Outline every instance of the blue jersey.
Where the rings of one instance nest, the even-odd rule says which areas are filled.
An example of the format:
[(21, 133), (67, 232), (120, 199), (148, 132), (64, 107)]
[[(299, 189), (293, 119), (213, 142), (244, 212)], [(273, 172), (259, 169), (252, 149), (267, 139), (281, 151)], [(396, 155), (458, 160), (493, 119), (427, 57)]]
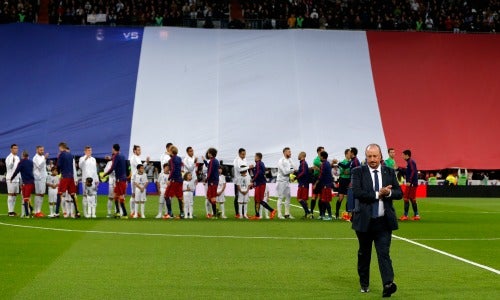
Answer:
[(297, 177), (298, 185), (300, 187), (308, 187), (310, 182), (309, 169), (308, 165), (305, 159), (304, 159), (302, 160), (301, 160), (299, 165)]
[(112, 158), (112, 162), (111, 166), (108, 171), (104, 174), (103, 173), (103, 177), (110, 174), (110, 173), (114, 171), (115, 173), (115, 177), (117, 181), (126, 181), (127, 179), (127, 168), (126, 161), (123, 155), (122, 156), (119, 152), (115, 154), (114, 154)]
[(15, 178), (19, 172), (21, 176), (23, 184), (34, 184), (33, 166), (33, 162), (30, 160), (26, 158), (27, 159), (22, 159), (19, 163), (11, 178)]
[(254, 170), (254, 175), (252, 179), (254, 183), (254, 186), (259, 186), (267, 183), (265, 176), (265, 168), (266, 170), (264, 163), (261, 161), (257, 161), (255, 162), (256, 164)]
[(323, 161), (321, 165), (320, 172), (318, 180), (322, 187), (332, 188), (333, 186), (332, 168), (329, 162), (325, 160), (326, 161)]
[(207, 184), (210, 185), (218, 185), (219, 181), (219, 171), (218, 173), (219, 165), (219, 161), (215, 158), (211, 158), (208, 164), (207, 179)]
[(176, 182), (183, 182), (182, 173), (181, 174), (183, 164), (181, 158), (176, 155), (172, 155), (169, 161), (170, 173), (169, 177), (169, 181)]
[(63, 151), (61, 151), (57, 159), (57, 167), (62, 178), (74, 178), (73, 157), (69, 152)]
[(417, 186), (418, 184), (418, 172), (417, 168), (416, 163), (413, 159), (409, 158), (407, 161), (406, 176), (406, 182), (412, 184), (410, 185)]

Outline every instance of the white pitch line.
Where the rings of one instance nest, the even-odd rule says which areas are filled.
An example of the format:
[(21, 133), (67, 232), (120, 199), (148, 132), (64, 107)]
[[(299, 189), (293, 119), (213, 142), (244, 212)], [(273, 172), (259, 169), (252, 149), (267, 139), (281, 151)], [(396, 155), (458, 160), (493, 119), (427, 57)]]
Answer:
[(500, 275), (500, 270), (495, 269), (491, 267), (477, 263), (461, 257), (452, 254), (432, 247), (416, 242), (412, 240), (394, 235), (391, 235), (395, 238), (412, 244), (429, 250), (449, 257), (466, 263), (486, 270), (494, 273), (498, 275)]
[(12, 227), (31, 229), (65, 232), (90, 233), (101, 234), (126, 235), (149, 236), (175, 237), (200, 238), (209, 238), (214, 239), (218, 238), (223, 239), (255, 239), (282, 240), (356, 240), (356, 238), (344, 238), (340, 237), (336, 238), (324, 237), (283, 237), (261, 236), (251, 236), (213, 235), (182, 234), (154, 233), (130, 232), (103, 231), (93, 230), (82, 230), (74, 229), (56, 228), (35, 226), (12, 224), (0, 222), (0, 225)]
[(413, 241), (493, 241), (500, 240), (500, 238), (414, 238)]

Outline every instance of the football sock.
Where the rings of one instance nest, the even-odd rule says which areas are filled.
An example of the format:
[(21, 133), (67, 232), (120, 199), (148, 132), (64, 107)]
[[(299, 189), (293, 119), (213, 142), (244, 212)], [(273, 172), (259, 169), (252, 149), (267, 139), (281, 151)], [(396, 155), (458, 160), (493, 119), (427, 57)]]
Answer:
[(337, 219), (339, 217), (339, 213), (342, 201), (341, 200), (337, 200), (336, 205), (336, 211), (335, 215)]
[(217, 216), (217, 213), (216, 202), (212, 202), (214, 203), (211, 203), (213, 214), (215, 216)]
[(141, 205), (141, 216), (144, 217), (145, 217), (145, 203), (141, 203), (140, 207)]
[(120, 202), (120, 206), (122, 210), (123, 214), (123, 216), (127, 216), (127, 212), (126, 209), (125, 204), (124, 202)]
[(408, 216), (409, 206), (409, 201), (405, 201), (404, 204), (404, 215), (407, 216)]
[(79, 213), (78, 209), (77, 202), (75, 195), (70, 195), (73, 201), (75, 212), (77, 214)]
[(205, 199), (205, 205), (204, 205), (205, 207), (206, 215), (212, 214), (212, 207), (210, 201), (207, 200), (209, 199)]
[(317, 200), (313, 199), (311, 201), (311, 210), (310, 208), (311, 213), (314, 213), (314, 210), (316, 206), (316, 201)]
[(189, 205), (189, 201), (187, 200), (184, 201), (183, 210), (186, 218), (188, 216), (191, 211), (190, 212)]
[(324, 202), (320, 200), (319, 199), (318, 204), (320, 212), (320, 216), (325, 216), (326, 207)]
[(35, 213), (39, 213), (41, 210), (41, 209), (43, 198), (37, 195), (36, 197), (35, 195)]
[(277, 203), (277, 210), (278, 216), (282, 216), (282, 211), (281, 213), (282, 205), (282, 199), (280, 198), (278, 198)]
[(58, 194), (57, 195), (56, 201), (55, 214), (59, 214), (61, 202), (61, 196), (62, 195)]
[(332, 217), (332, 211), (330, 202), (327, 202), (324, 204), (326, 208), (327, 213), (328, 211), (328, 216), (331, 217)]
[(243, 217), (243, 203), (239, 203), (239, 205), (238, 214), (241, 216), (239, 217)]
[(171, 200), (170, 198), (166, 198), (165, 202), (166, 201), (167, 210), (169, 215), (172, 216), (172, 209)]
[(306, 216), (309, 214), (309, 210), (307, 204), (307, 202), (303, 200), (300, 200), (299, 202), (303, 208)]
[(132, 198), (131, 196), (129, 205), (130, 209), (130, 212), (133, 213), (135, 212), (135, 198)]
[(178, 199), (178, 203), (181, 216), (184, 212), (184, 208), (183, 199)]
[(418, 215), (418, 209), (416, 200), (412, 200), (412, 202), (411, 202), (415, 217), (416, 216)]
[(164, 203), (159, 203), (158, 212), (158, 214), (162, 214), (163, 212)]
[(273, 208), (269, 206), (270, 205), (266, 202), (262, 201), (260, 204), (261, 206), (265, 208), (269, 211), (273, 211)]
[(8, 195), (10, 196), (7, 196), (8, 211), (9, 213), (14, 211), (13, 209), (12, 200), (12, 196)]
[(255, 211), (255, 215), (258, 216), (260, 215), (260, 206), (256, 201), (254, 204)]
[(29, 210), (28, 206), (29, 206), (28, 202), (24, 202), (23, 204), (25, 212), (25, 216), (29, 216), (30, 214), (29, 215)]
[(248, 203), (245, 203), (244, 206), (244, 216), (248, 216)]
[(108, 214), (111, 214), (112, 213), (113, 205), (114, 200), (110, 199), (108, 199), (107, 206), (107, 210)]
[(115, 205), (115, 213), (118, 214), (120, 213), (120, 210), (119, 201), (117, 200), (114, 201)]
[(90, 213), (90, 205), (88, 205), (88, 201), (86, 197), (82, 197), (82, 208), (84, 213), (86, 217), (88, 217)]
[[(219, 204), (220, 209), (221, 213), (221, 216), (225, 216), (225, 206), (223, 202)], [(191, 212), (193, 208), (192, 207), (192, 203), (191, 206)]]

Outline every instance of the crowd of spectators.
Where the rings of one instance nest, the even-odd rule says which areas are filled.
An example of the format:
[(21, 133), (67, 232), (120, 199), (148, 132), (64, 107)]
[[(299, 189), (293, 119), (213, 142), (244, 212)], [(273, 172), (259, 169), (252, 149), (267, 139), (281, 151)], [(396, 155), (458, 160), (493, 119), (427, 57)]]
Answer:
[(27, 22), (32, 23), (37, 21), (37, 18), (39, 6), (37, 0), (0, 0), (0, 24), (8, 23), (21, 22)]
[[(49, 8), (49, 22), (52, 24), (73, 24), (82, 25), (88, 23), (88, 15), (106, 15), (105, 23), (112, 25), (162, 26), (185, 26), (184, 20), (208, 18), (219, 19), (228, 18), (228, 1), (214, 1), (187, 0), (185, 1), (173, 0), (65, 0), (51, 0)], [(95, 23), (103, 23), (100, 19)]]
[(275, 27), (282, 28), (310, 28), (333, 29), (361, 29), (384, 30), (412, 30), (416, 31), (429, 30), (464, 32), (495, 32), (499, 29), (500, 13), (500, 0), (388, 0), (267, 0), (242, 0), (245, 19), (264, 19), (277, 20)]
[[(435, 31), (474, 32), (496, 32), (500, 27), (500, 0), (238, 0), (241, 9), (242, 19), (239, 27), (256, 28), (309, 28), (332, 29), (353, 29)], [(193, 20), (204, 20), (208, 27), (213, 27), (212, 20), (224, 20), (230, 28), (230, 0), (54, 0), (50, 0), (49, 9), (49, 24), (76, 24), (81, 25), (99, 23), (115, 25), (160, 26), (198, 26)], [(0, 23), (15, 22), (37, 22), (38, 2), (34, 0), (0, 0), (4, 2), (0, 9)]]

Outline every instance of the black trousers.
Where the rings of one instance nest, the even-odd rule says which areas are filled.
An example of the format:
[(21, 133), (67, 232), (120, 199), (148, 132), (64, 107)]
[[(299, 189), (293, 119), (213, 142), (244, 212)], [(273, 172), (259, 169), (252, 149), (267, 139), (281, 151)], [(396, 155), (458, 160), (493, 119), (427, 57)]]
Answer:
[(238, 215), (239, 211), (238, 196), (238, 191), (236, 183), (234, 186), (235, 195), (234, 198), (234, 205), (235, 211), (235, 215)]
[(393, 282), (394, 278), (394, 273), (390, 256), (390, 250), (392, 230), (390, 230), (386, 220), (383, 216), (375, 219), (371, 219), (368, 232), (362, 232), (356, 231), (356, 236), (357, 234), (359, 244), (358, 257), (358, 262), (357, 267), (361, 287), (369, 287), (370, 278), (370, 268), (372, 248), (372, 244), (374, 243), (377, 254), (379, 268), (383, 284), (387, 284)]

